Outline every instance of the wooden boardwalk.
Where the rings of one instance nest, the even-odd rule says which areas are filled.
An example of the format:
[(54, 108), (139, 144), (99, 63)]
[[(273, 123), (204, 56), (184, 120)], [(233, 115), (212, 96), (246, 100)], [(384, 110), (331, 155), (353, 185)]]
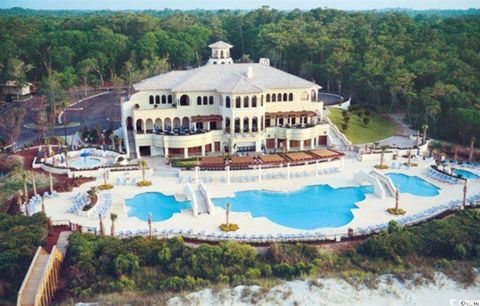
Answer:
[(18, 293), (17, 302), (17, 306), (45, 306), (50, 305), (58, 285), (60, 268), (64, 258), (69, 237), (72, 232), (61, 232), (57, 244), (57, 245), (53, 247), (51, 252), (49, 253), (42, 247), (38, 248), (20, 289)]

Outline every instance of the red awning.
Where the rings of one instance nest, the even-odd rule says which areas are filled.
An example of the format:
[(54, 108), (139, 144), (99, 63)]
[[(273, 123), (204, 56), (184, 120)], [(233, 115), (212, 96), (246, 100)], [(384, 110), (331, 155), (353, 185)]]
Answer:
[(220, 115), (199, 115), (197, 116), (192, 116), (191, 118), (192, 122), (201, 122), (218, 121), (222, 121), (222, 116)]

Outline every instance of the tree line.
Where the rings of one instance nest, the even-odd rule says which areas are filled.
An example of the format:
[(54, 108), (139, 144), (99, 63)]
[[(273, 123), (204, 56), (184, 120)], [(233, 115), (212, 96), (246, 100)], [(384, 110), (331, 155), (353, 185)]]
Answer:
[(0, 12), (0, 80), (36, 81), (47, 95), (50, 111), (60, 105), (63, 97), (60, 90), (82, 85), (104, 85), (106, 81), (116, 84), (130, 85), (138, 80), (171, 69), (183, 69), (203, 65), (209, 56), (208, 43), (222, 39), (234, 45), (232, 56), (240, 62), (256, 61), (261, 57), (268, 57), (274, 66), (318, 83), (324, 90), (352, 96), (355, 102), (373, 107), (378, 111), (389, 112), (400, 110), (406, 111), (406, 121), (417, 129), (426, 123), (433, 137), (468, 144), (473, 136), (480, 138), (480, 18), (475, 10), (464, 14), (455, 11), (448, 17), (431, 14), (415, 15), (408, 12), (348, 12), (326, 9), (279, 11), (265, 7), (252, 11), (209, 11), (93, 12), (34, 14), (35, 11), (12, 10)]

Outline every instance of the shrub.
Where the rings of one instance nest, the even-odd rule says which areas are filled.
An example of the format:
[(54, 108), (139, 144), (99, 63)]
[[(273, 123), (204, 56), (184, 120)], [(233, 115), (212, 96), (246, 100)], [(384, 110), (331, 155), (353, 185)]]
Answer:
[(137, 182), (136, 186), (137, 185), (139, 187), (147, 187), (152, 185), (152, 182), (148, 180), (144, 180)]
[(126, 254), (123, 254), (119, 255), (114, 259), (113, 264), (114, 269), (115, 273), (119, 276), (126, 275), (131, 275), (138, 271), (139, 269), (139, 258), (135, 255), (134, 255), (130, 253)]
[(370, 118), (368, 117), (364, 117), (363, 120), (364, 125), (368, 126), (369, 122), (370, 122)]
[(457, 244), (454, 249), (453, 253), (456, 258), (461, 259), (465, 259), (467, 256), (467, 251), (464, 245), (462, 244)]
[(402, 215), (406, 214), (406, 211), (400, 208), (396, 209), (394, 208), (388, 208), (387, 211), (388, 212), (393, 215)]
[(225, 232), (237, 231), (239, 228), (240, 227), (236, 224), (231, 223), (227, 226), (226, 224), (222, 224), (219, 226), (220, 230), (224, 231)]
[(348, 124), (344, 123), (344, 125), (343, 123), (341, 127), (343, 131), (346, 131), (348, 128)]
[(100, 190), (109, 190), (114, 188), (115, 187), (111, 184), (104, 184), (97, 186), (97, 189)]
[(389, 168), (388, 165), (384, 164), (378, 164), (374, 166), (375, 168), (380, 170), (384, 170)]

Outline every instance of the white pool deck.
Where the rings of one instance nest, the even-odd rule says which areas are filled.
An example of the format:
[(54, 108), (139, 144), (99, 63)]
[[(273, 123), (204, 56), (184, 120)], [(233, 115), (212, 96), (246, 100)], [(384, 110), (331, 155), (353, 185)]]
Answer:
[[(321, 233), (328, 236), (345, 235), (349, 228), (357, 229), (385, 223), (399, 218), (388, 213), (386, 209), (395, 206), (395, 199), (391, 197), (381, 199), (374, 194), (367, 194), (365, 200), (357, 203), (358, 209), (353, 209), (354, 218), (351, 222), (343, 226), (334, 228), (322, 228), (311, 230), (302, 230), (285, 227), (270, 221), (263, 217), (253, 217), (248, 213), (241, 213), (231, 212), (230, 221), (239, 225), (238, 235), (269, 235), (311, 233)], [(263, 189), (283, 192), (297, 190), (307, 185), (328, 184), (334, 188), (359, 185), (354, 181), (354, 174), (362, 170), (372, 170), (377, 160), (360, 162), (353, 159), (347, 159), (342, 173), (338, 173), (298, 178), (287, 180), (283, 178), (258, 182), (236, 183), (210, 183), (204, 184), (213, 198), (232, 196), (236, 191), (255, 190)], [(166, 176), (162, 176), (162, 171), (155, 171), (153, 176), (149, 178), (153, 183), (151, 187), (124, 186), (116, 186), (110, 191), (112, 195), (112, 205), (107, 215), (114, 213), (119, 216), (115, 224), (117, 233), (128, 230), (133, 231), (149, 228), (147, 222), (127, 215), (125, 205), (125, 199), (130, 198), (139, 193), (146, 192), (161, 192), (167, 195), (173, 195), (181, 198), (184, 194), (185, 184), (179, 182), (179, 177), (173, 177), (171, 173)], [(406, 216), (412, 216), (433, 207), (448, 203), (453, 200), (463, 200), (463, 184), (453, 185), (441, 182), (425, 176), (424, 173), (434, 162), (417, 159), (419, 166), (408, 169), (385, 169), (383, 173), (395, 172), (418, 176), (440, 188), (438, 196), (430, 197), (421, 197), (404, 193), (400, 193), (400, 208), (406, 209)], [(225, 222), (225, 210), (216, 206), (213, 214), (204, 214), (194, 217), (190, 210), (175, 214), (168, 220), (152, 223), (152, 227), (159, 232), (168, 231), (177, 232), (181, 230), (192, 233), (213, 234), (220, 234), (219, 225)], [(65, 212), (72, 206), (71, 197), (79, 192), (84, 192), (92, 186), (102, 184), (104, 179), (100, 178), (95, 182), (87, 183), (67, 193), (61, 193), (59, 197), (45, 200), (46, 214), (53, 220), (67, 220), (88, 227), (99, 227), (98, 216), (85, 217)], [(468, 187), (468, 196), (480, 194), (480, 180), (469, 180)], [(104, 221), (106, 233), (110, 233), (110, 218), (106, 217)], [(465, 169), (479, 175), (480, 169)], [(386, 164), (390, 165), (391, 161), (387, 159)]]

